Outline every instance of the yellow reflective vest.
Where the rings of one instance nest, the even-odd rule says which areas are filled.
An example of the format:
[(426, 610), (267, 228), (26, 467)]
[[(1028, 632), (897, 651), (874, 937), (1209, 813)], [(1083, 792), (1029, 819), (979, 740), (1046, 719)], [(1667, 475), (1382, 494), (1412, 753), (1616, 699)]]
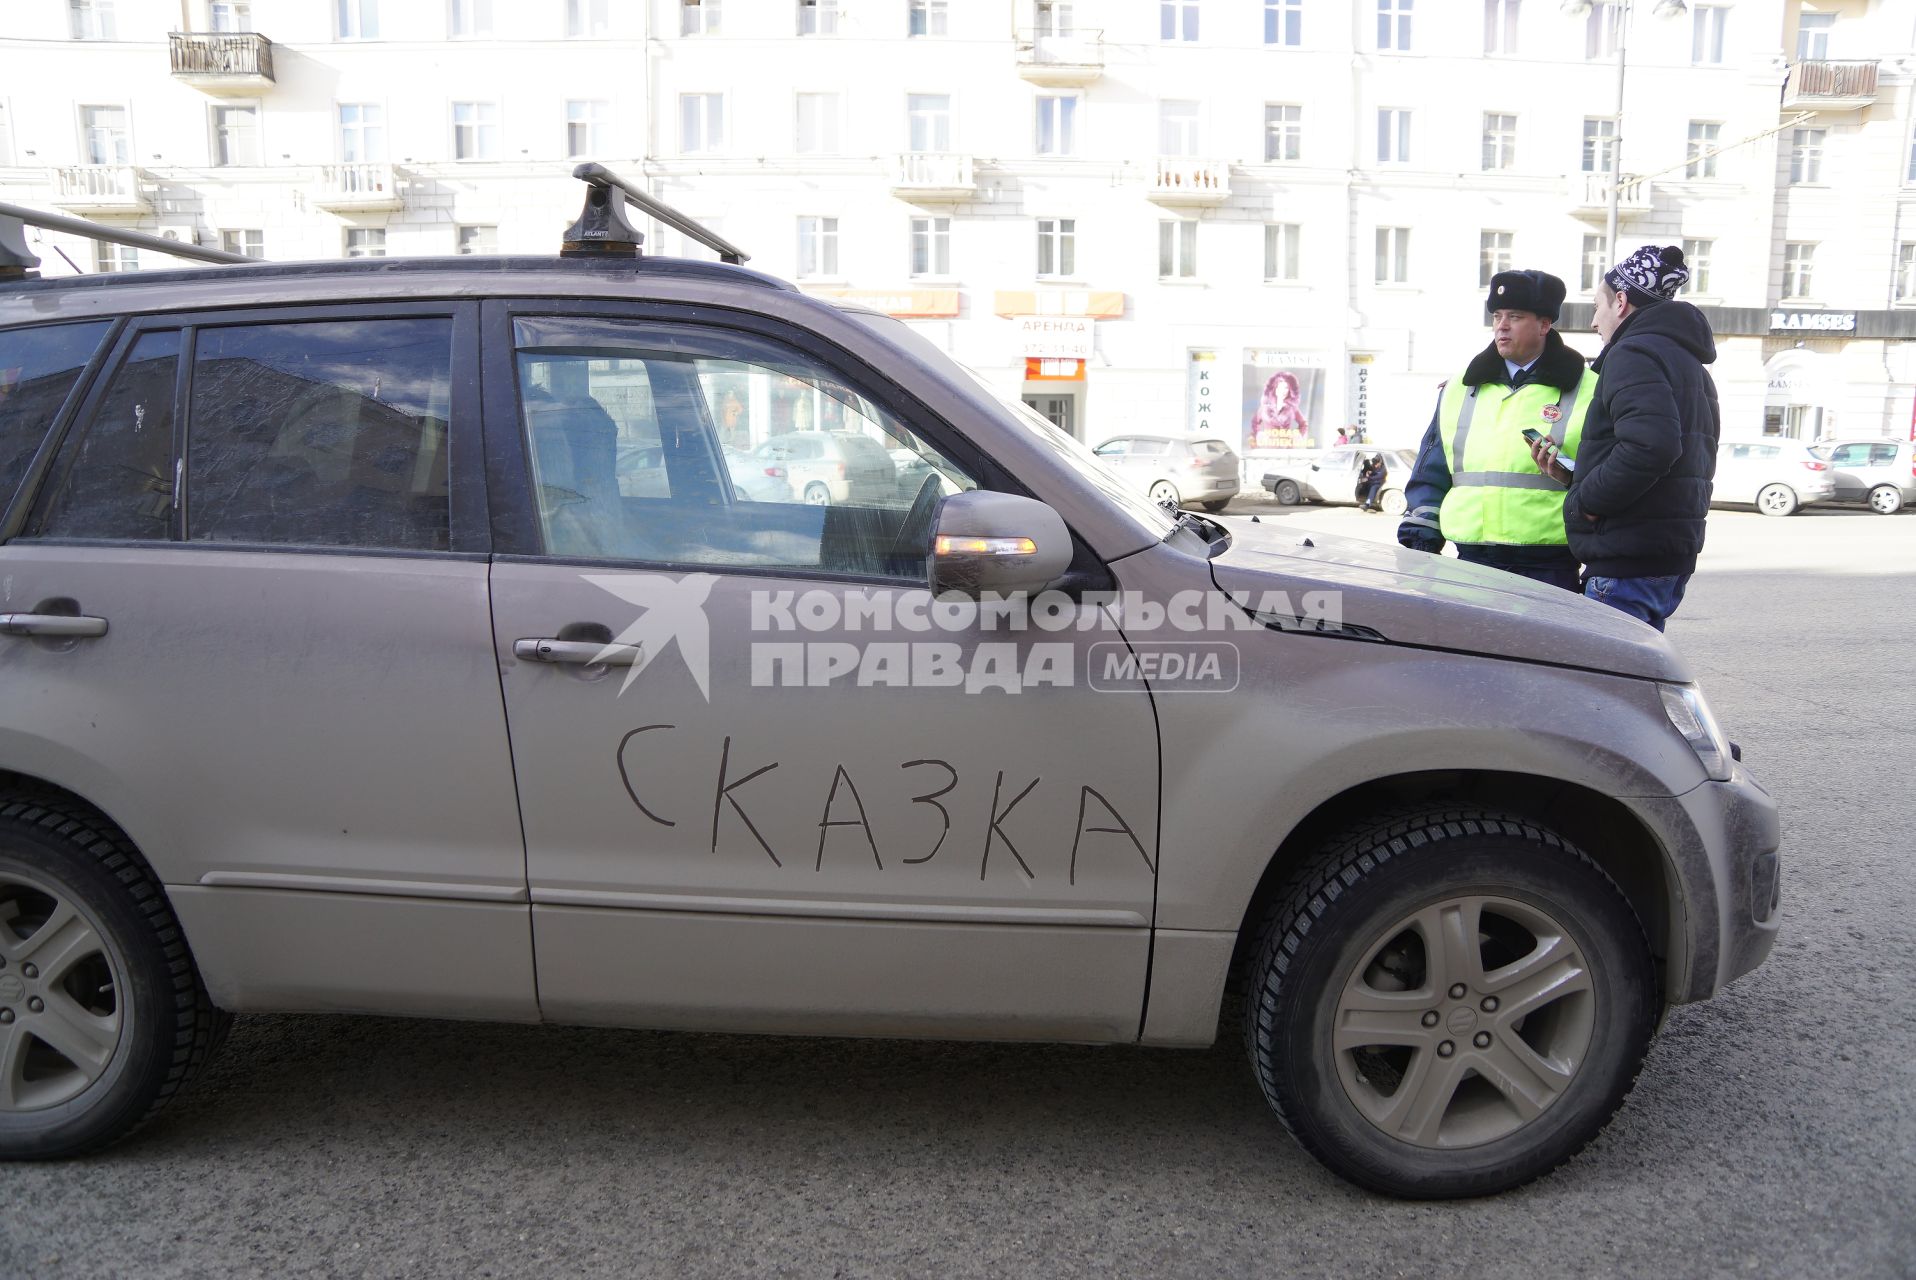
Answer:
[(1440, 444), (1451, 472), (1451, 486), (1440, 507), (1439, 522), (1442, 536), (1455, 543), (1518, 545), (1566, 545), (1563, 512), (1566, 488), (1537, 469), (1522, 431), (1530, 426), (1560, 443), (1563, 457), (1575, 459), (1586, 414), (1594, 396), (1597, 375), (1586, 370), (1576, 387), (1567, 393), (1538, 382), (1514, 389), (1493, 382), (1474, 388), (1452, 379), (1443, 392), (1439, 413)]

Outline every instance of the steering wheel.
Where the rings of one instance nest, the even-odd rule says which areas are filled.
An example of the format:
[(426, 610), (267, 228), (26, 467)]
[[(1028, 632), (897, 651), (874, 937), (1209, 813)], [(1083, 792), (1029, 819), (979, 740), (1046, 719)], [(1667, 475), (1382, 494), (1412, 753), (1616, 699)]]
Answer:
[(927, 545), (937, 510), (942, 497), (939, 475), (933, 474), (927, 476), (921, 485), (895, 537), (890, 554), (896, 558), (917, 560), (927, 554)]

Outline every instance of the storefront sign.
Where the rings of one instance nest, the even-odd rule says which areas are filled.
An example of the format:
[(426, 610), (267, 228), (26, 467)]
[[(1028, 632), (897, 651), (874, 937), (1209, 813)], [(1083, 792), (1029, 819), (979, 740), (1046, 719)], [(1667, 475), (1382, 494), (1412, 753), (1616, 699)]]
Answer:
[(1221, 401), (1218, 374), (1220, 367), (1217, 352), (1193, 350), (1189, 354), (1189, 383), (1191, 432), (1202, 435), (1214, 432), (1220, 420), (1219, 408)]
[(1369, 426), (1368, 411), (1368, 388), (1373, 360), (1373, 356), (1353, 354), (1350, 358), (1349, 381), (1349, 423), (1360, 429), (1367, 430)]
[(1085, 362), (1080, 359), (1054, 359), (1027, 357), (1025, 361), (1025, 381), (1085, 381)]
[(1857, 326), (1857, 313), (1817, 312), (1791, 312), (1771, 311), (1769, 323), (1772, 331), (1794, 332), (1811, 331), (1842, 332), (1854, 332)]
[(1112, 319), (1123, 318), (1126, 296), (1120, 291), (1064, 290), (1040, 291), (998, 291), (994, 293), (993, 312), (1004, 317), (1037, 316), (1073, 316), (1097, 319)]
[(960, 295), (957, 289), (912, 289), (896, 291), (838, 288), (822, 288), (808, 291), (815, 296), (857, 302), (885, 312), (895, 317), (926, 318), (953, 318), (959, 315)]
[(1240, 419), (1243, 451), (1306, 448), (1328, 443), (1336, 428), (1324, 430), (1323, 418), (1328, 355), (1320, 351), (1248, 349), (1242, 369)]
[(1015, 318), (1022, 353), (1028, 357), (1083, 360), (1092, 357), (1095, 321), (1087, 318), (1031, 315)]

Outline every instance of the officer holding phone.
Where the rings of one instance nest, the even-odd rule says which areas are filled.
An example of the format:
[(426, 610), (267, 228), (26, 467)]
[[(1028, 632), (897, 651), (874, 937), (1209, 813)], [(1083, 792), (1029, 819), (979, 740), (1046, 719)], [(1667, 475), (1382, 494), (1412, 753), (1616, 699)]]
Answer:
[[(1398, 532), (1399, 543), (1413, 549), (1440, 553), (1447, 541), (1457, 543), (1458, 557), (1580, 592), (1580, 567), (1568, 548), (1563, 518), (1564, 497), (1597, 377), (1553, 328), (1567, 291), (1562, 279), (1541, 271), (1524, 270), (1494, 274), (1486, 300), (1493, 342), (1443, 387), (1405, 492), (1407, 512)], [(1531, 438), (1554, 447), (1533, 453)]]

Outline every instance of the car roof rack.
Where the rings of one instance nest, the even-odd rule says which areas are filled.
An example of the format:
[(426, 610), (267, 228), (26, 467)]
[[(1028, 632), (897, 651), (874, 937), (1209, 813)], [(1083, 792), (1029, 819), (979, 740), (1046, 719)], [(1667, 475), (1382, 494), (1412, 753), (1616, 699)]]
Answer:
[(153, 250), (188, 259), (221, 264), (257, 264), (262, 260), (231, 252), (188, 244), (147, 233), (104, 226), (83, 219), (43, 212), (22, 206), (0, 202), (0, 282), (38, 279), (39, 258), (28, 251), (23, 228), (28, 225), (72, 234), (99, 241)]
[(643, 236), (626, 221), (624, 206), (627, 198), (655, 219), (716, 252), (723, 263), (741, 265), (751, 256), (704, 226), (597, 163), (588, 161), (574, 168), (573, 175), (589, 187), (580, 217), (565, 234), (561, 257), (587, 257), (600, 256), (639, 257)]

